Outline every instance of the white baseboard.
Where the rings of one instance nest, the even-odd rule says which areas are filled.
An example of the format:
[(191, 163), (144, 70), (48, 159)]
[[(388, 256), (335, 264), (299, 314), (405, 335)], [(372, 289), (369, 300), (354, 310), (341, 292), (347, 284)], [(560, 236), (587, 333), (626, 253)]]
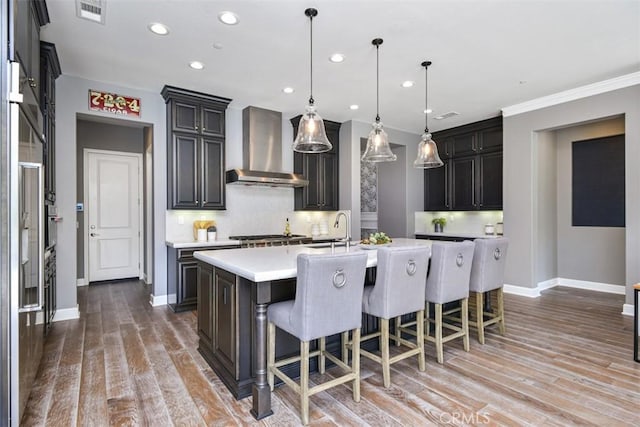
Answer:
[(88, 286), (89, 282), (84, 278), (78, 278), (76, 284), (76, 286), (80, 287), (81, 286)]
[(148, 275), (145, 273), (143, 273), (141, 280), (143, 280), (146, 285), (150, 285), (151, 284), (151, 280), (150, 282)]
[(505, 293), (510, 294), (532, 298), (536, 298), (540, 296), (540, 290), (538, 287), (530, 288), (520, 286), (505, 284), (504, 283), (503, 290)]
[(562, 286), (596, 291), (624, 295), (625, 293), (625, 286), (616, 285), (597, 282), (593, 282), (582, 280), (578, 280), (562, 278), (557, 278), (558, 283), (557, 286)]
[(624, 304), (622, 314), (625, 315), (630, 316), (634, 316), (634, 305), (632, 304)]
[(78, 306), (74, 308), (64, 309), (57, 309), (53, 319), (53, 322), (68, 320), (75, 319), (79, 319), (80, 317)]
[(150, 300), (149, 302), (151, 306), (155, 307), (165, 305), (167, 305), (167, 295), (157, 296), (152, 295), (154, 294), (150, 294)]

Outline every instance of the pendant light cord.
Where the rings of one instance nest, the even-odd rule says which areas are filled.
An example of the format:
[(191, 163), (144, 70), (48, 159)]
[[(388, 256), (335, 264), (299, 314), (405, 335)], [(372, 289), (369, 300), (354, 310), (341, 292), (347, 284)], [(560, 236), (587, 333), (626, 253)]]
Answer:
[(313, 89), (313, 16), (309, 16), (310, 20), (310, 93), (309, 104), (312, 105), (314, 104), (314, 101), (312, 93)]
[(428, 124), (428, 65), (425, 65), (425, 117), (425, 133), (429, 133)]
[(376, 122), (380, 122), (379, 111), (379, 45), (376, 45), (376, 87), (377, 85), (376, 94)]

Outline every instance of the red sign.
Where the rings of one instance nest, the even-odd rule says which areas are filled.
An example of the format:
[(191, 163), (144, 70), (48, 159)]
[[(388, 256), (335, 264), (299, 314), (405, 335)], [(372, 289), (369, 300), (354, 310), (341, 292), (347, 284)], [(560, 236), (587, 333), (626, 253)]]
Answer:
[(139, 117), (141, 108), (140, 99), (116, 94), (103, 92), (95, 90), (89, 90), (89, 110), (107, 112), (127, 116)]

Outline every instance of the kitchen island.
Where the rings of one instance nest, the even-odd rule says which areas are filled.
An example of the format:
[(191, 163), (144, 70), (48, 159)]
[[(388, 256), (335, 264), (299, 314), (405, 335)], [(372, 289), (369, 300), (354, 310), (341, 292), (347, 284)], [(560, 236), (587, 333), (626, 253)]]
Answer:
[[(290, 299), (295, 296), (295, 280), (297, 272), (297, 255), (302, 254), (342, 253), (365, 250), (357, 245), (349, 247), (339, 246), (332, 248), (322, 244), (311, 244), (274, 247), (233, 249), (222, 251), (198, 251), (193, 254), (198, 261), (198, 321), (199, 351), (237, 399), (252, 395), (253, 399), (252, 413), (257, 420), (271, 415), (271, 396), (266, 376), (266, 352), (267, 308), (270, 303)], [(299, 350), (298, 341), (284, 333), (278, 335), (277, 358)], [(414, 239), (395, 238), (392, 246), (430, 245), (430, 241)], [(377, 266), (377, 250), (366, 250), (368, 256), (367, 268)], [(365, 322), (362, 329), (374, 330), (378, 323)]]

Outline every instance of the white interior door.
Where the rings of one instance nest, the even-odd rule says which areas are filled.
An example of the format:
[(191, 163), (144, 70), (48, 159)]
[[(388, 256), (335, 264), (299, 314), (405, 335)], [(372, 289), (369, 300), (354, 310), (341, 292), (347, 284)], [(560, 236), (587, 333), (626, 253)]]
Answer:
[(132, 153), (93, 151), (87, 150), (85, 156), (85, 175), (88, 180), (86, 207), (87, 212), (88, 249), (89, 281), (109, 280), (132, 277), (140, 277), (140, 271), (141, 187), (141, 155)]

